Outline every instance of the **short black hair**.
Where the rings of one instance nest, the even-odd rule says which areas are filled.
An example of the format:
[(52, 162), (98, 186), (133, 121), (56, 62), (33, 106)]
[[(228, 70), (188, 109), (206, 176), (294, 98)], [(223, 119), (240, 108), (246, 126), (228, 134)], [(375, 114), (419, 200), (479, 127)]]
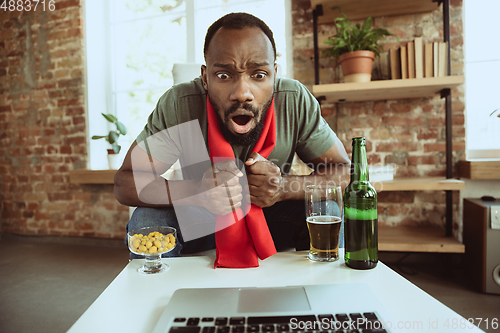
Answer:
[(248, 13), (242, 12), (233, 13), (227, 14), (216, 21), (208, 28), (205, 39), (204, 50), (204, 54), (205, 60), (210, 42), (217, 31), (222, 28), (229, 29), (237, 30), (241, 30), (247, 27), (256, 27), (261, 29), (269, 39), (272, 45), (274, 54), (274, 60), (276, 60), (277, 53), (272, 31), (265, 22), (253, 15)]

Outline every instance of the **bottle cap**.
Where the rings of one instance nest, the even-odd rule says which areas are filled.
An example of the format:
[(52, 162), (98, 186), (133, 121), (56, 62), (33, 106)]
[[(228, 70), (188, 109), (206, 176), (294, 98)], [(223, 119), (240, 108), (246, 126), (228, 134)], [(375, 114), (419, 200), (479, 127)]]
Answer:
[(356, 138), (352, 138), (352, 146), (357, 145), (366, 145), (366, 142), (365, 137), (354, 137)]

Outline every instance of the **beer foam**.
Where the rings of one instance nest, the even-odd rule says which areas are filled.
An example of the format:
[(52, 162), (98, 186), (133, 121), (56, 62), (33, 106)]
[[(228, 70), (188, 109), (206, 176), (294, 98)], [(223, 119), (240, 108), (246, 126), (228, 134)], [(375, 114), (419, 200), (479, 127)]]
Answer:
[(305, 220), (309, 223), (320, 224), (333, 224), (342, 222), (341, 218), (337, 216), (310, 216), (312, 217), (309, 217)]

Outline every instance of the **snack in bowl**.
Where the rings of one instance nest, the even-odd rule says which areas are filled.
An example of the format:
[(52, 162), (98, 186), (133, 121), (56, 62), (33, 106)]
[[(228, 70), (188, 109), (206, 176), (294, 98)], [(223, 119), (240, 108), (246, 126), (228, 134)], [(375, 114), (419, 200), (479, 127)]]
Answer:
[(149, 233), (148, 235), (138, 234), (134, 234), (129, 237), (129, 247), (132, 252), (142, 255), (156, 253), (163, 253), (168, 251), (175, 247), (176, 239), (175, 241), (175, 236), (171, 233), (165, 235), (158, 231), (154, 231)]
[(144, 260), (144, 265), (137, 270), (139, 273), (146, 274), (151, 274), (164, 272), (170, 268), (167, 264), (162, 262), (161, 258), (162, 254), (172, 251), (176, 246), (176, 238), (177, 232), (175, 228), (166, 226), (154, 226), (152, 227), (144, 227), (129, 231), (127, 234), (127, 240), (128, 246), (131, 252), (137, 255), (143, 256)]

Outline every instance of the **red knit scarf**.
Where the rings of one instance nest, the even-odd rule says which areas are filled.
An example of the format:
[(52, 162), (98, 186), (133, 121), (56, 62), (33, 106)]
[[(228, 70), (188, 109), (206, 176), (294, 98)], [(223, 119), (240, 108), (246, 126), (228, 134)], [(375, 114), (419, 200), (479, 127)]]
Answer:
[[(214, 268), (243, 268), (259, 266), (258, 257), (262, 260), (276, 253), (276, 250), (265, 217), (261, 208), (251, 203), (245, 210), (249, 212), (245, 217), (241, 208), (224, 216), (220, 215), (216, 216), (216, 230), (215, 234), (216, 244), (216, 257)], [(208, 142), (212, 162), (224, 160), (235, 160), (233, 149), (223, 136), (220, 130), (216, 113), (207, 96)], [(267, 158), (274, 148), (276, 143), (276, 129), (274, 103), (274, 99), (267, 112), (264, 127), (260, 137), (252, 150)]]

